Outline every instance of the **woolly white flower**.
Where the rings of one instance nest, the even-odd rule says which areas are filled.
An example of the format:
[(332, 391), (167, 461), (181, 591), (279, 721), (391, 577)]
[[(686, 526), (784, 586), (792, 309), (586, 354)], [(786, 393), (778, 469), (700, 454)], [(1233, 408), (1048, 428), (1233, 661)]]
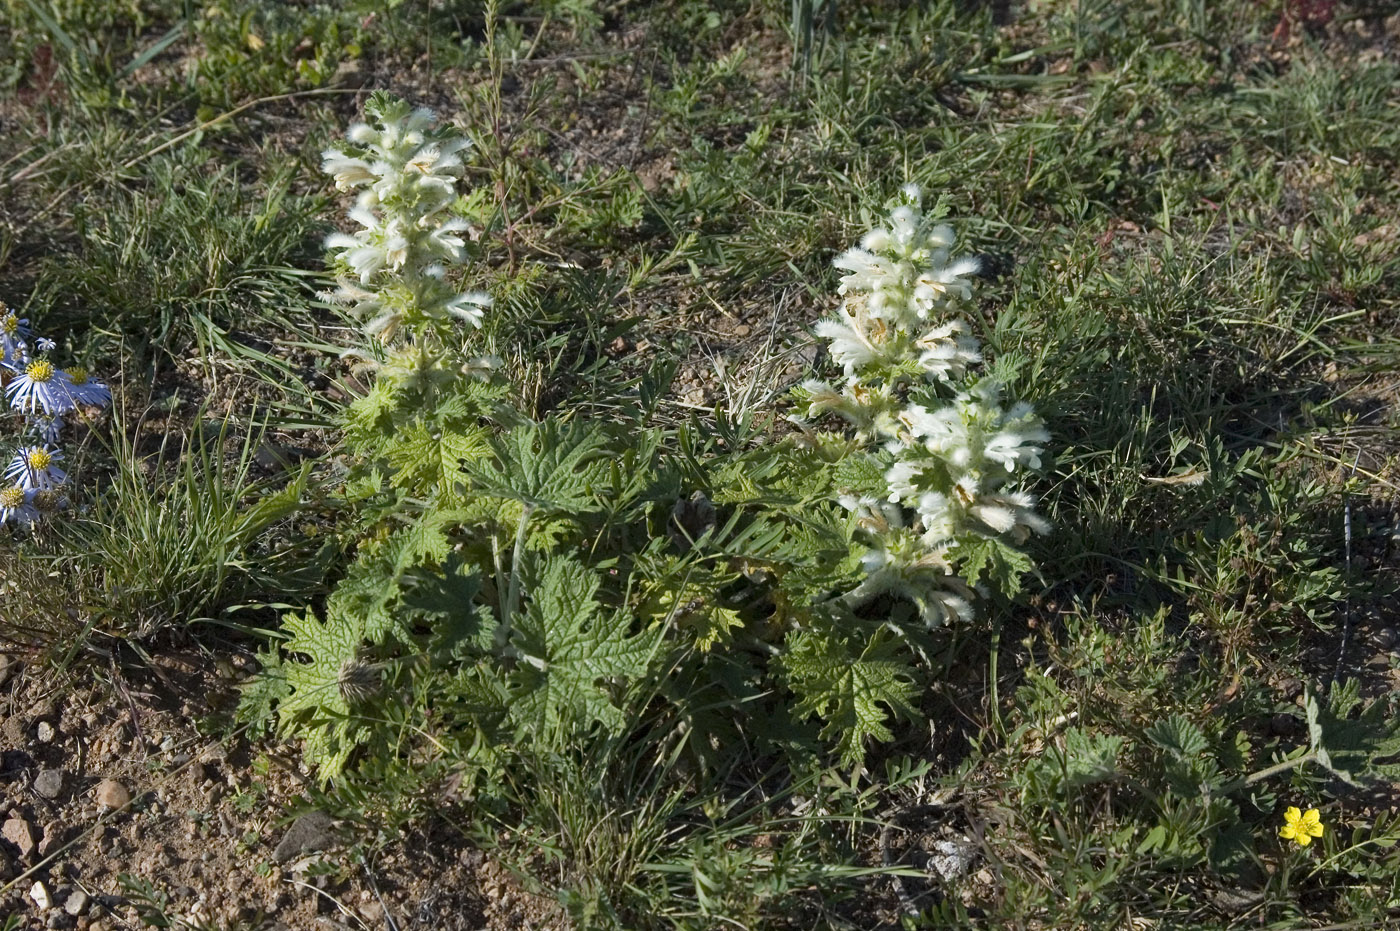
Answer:
[(421, 243), (427, 254), (436, 256), (454, 263), (460, 263), (465, 257), (465, 243), (462, 237), (455, 234), (469, 229), (469, 225), (464, 219), (453, 218), (443, 222), (428, 230)]
[(73, 409), (74, 405), (70, 390), (71, 384), (67, 374), (56, 368), (49, 361), (40, 359), (29, 362), (6, 387), (6, 394), (12, 408), (25, 413), (35, 414), (40, 410), (49, 415), (58, 414)]
[(1051, 524), (1034, 512), (1035, 499), (1025, 492), (986, 494), (979, 496), (968, 509), (969, 514), (984, 524), (996, 534), (1008, 536), (1015, 544), (1023, 543), (1032, 532), (1043, 535), (1049, 532)]
[(1043, 451), (1041, 444), (1049, 440), (1049, 434), (1028, 403), (1019, 402), (1006, 411), (999, 404), (1000, 388), (991, 382), (982, 382), (971, 391), (960, 393), (952, 403), (935, 411), (929, 411), (918, 405), (910, 405), (901, 415), (901, 419), (928, 450), (943, 459), (956, 469), (981, 471), (992, 463), (1010, 473), (1017, 468), (1039, 468)]
[(461, 366), (460, 370), (463, 375), (481, 379), (487, 379), (495, 372), (502, 368), (505, 363), (499, 357), (488, 355), (470, 358)]
[(888, 411), (890, 399), (888, 392), (870, 389), (864, 385), (853, 382), (840, 392), (826, 383), (815, 379), (803, 383), (802, 388), (810, 394), (807, 416), (814, 417), (825, 412), (835, 413), (850, 423), (862, 435), (869, 437), (882, 437), (895, 433), (895, 425)]
[(929, 550), (919, 540), (906, 532), (892, 534), (862, 556), (862, 567), (867, 574), (858, 587), (844, 597), (850, 606), (858, 606), (882, 594), (890, 594), (907, 599), (915, 605), (926, 625), (931, 628), (972, 618), (973, 612), (970, 602), (975, 595), (974, 590), (952, 573), (942, 550)]
[(998, 432), (986, 440), (983, 453), (986, 458), (1002, 464), (1009, 473), (1018, 467), (1038, 469), (1041, 465), (1042, 444), (1049, 441), (1050, 435), (1029, 404), (1025, 402), (1017, 402), (1011, 409), (1000, 416), (997, 423)]
[(846, 398), (832, 386), (825, 382), (813, 378), (802, 383), (801, 387), (808, 395), (808, 416), (816, 416), (821, 413), (830, 410), (837, 410), (844, 406)]
[(457, 199), (456, 182), (463, 174), (463, 153), (472, 145), (469, 139), (452, 129), (435, 127), (433, 113), (425, 109), (412, 110), (402, 102), (376, 93), (365, 109), (373, 121), (354, 125), (348, 131), (350, 146), (325, 150), (322, 163), (341, 189), (362, 188), (349, 216), (363, 228), (354, 233), (333, 233), (324, 242), (358, 279), (358, 284), (343, 281), (332, 299), (353, 306), (354, 311), (367, 319), (366, 332), (388, 343), (402, 330), (414, 338), (454, 318), (479, 328), (490, 297), (478, 292), (459, 293), (449, 283), (445, 266), (462, 263), (467, 257), (466, 235), (471, 229), (470, 223), (449, 213)]
[(917, 481), (929, 466), (937, 466), (936, 461), (905, 459), (897, 460), (887, 471), (885, 477), (888, 488), (888, 500), (897, 503), (916, 498), (921, 492)]
[(66, 483), (67, 475), (57, 464), (65, 459), (62, 451), (50, 447), (46, 445), (21, 447), (10, 462), (4, 474), (7, 480), (25, 489), (56, 488)]
[(980, 342), (970, 334), (970, 327), (962, 320), (952, 320), (928, 331), (916, 341), (915, 345), (921, 350), (919, 361), (928, 378), (946, 382), (962, 378), (966, 373), (968, 367), (981, 362)]
[(364, 159), (350, 156), (339, 150), (331, 148), (323, 152), (322, 170), (329, 174), (333, 175), (336, 189), (344, 191), (376, 180), (378, 176)]
[(364, 325), (364, 330), (367, 335), (377, 338), (385, 342), (391, 341), (397, 333), (403, 321), (402, 314), (395, 311), (385, 311), (372, 319)]
[(493, 300), (490, 295), (480, 292), (467, 292), (453, 297), (443, 305), (443, 309), (449, 314), (463, 320), (473, 326), (478, 328), (482, 326), (483, 311), (492, 306)]
[(955, 512), (948, 496), (931, 490), (919, 496), (917, 510), (923, 531), (921, 538), (926, 545), (935, 546), (940, 545), (952, 539), (958, 528), (958, 516)]
[(844, 305), (838, 311), (835, 319), (822, 320), (816, 324), (814, 330), (817, 336), (830, 340), (829, 352), (834, 360), (843, 366), (848, 377), (880, 356), (880, 352), (870, 337), (865, 334), (863, 323)]
[(902, 412), (899, 419), (908, 426), (913, 436), (921, 440), (926, 449), (957, 469), (965, 469), (973, 464), (975, 453), (973, 446), (976, 438), (975, 423), (969, 424), (966, 416), (970, 411), (974, 415), (978, 412), (970, 407), (964, 396), (959, 396), (959, 402), (930, 411), (920, 405), (911, 405)]
[(911, 300), (917, 314), (925, 319), (935, 309), (949, 302), (950, 296), (961, 302), (971, 301), (974, 286), (966, 278), (981, 271), (981, 261), (974, 258), (964, 258), (953, 262), (925, 270), (916, 277), (913, 284)]
[(902, 529), (904, 525), (903, 512), (899, 505), (868, 496), (858, 496), (851, 494), (838, 495), (838, 503), (848, 510), (854, 512), (857, 525), (861, 530), (878, 536), (886, 534), (893, 530)]
[(968, 277), (980, 271), (980, 263), (976, 258), (950, 259), (949, 250), (955, 240), (952, 229), (946, 225), (928, 226), (916, 201), (891, 210), (887, 226), (870, 231), (862, 239), (859, 247), (847, 251), (834, 260), (835, 266), (847, 272), (840, 281), (838, 292), (842, 294), (864, 294), (871, 317), (889, 320), (899, 328), (910, 328), (931, 317), (935, 312), (951, 310), (957, 303), (971, 299), (973, 289)]

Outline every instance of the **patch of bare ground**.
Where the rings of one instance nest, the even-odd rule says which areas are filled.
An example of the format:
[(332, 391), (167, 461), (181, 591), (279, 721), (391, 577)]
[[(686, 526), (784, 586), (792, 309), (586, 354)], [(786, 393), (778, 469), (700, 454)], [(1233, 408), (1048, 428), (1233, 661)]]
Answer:
[(128, 665), (78, 667), (64, 676), (7, 653), (0, 661), (0, 916), (19, 916), (18, 928), (111, 931), (148, 927), (142, 919), (157, 909), (169, 920), (202, 926), (291, 931), (371, 927), (410, 929), (508, 929), (552, 927), (556, 918), (554, 904), (523, 892), (509, 872), (467, 845), (442, 821), (399, 837), (373, 838), (364, 826), (341, 823), (307, 808), (308, 778), (296, 767), (297, 747), (211, 735), (204, 722), (226, 714), (237, 699), (237, 682), (253, 670), (252, 655), (235, 651), (227, 661), (193, 649), (172, 649)]

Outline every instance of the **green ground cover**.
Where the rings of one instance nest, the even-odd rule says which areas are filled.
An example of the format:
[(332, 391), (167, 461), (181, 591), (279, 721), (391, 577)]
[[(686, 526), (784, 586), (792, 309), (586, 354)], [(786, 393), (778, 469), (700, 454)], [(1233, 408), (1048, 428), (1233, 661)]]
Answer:
[[(1400, 22), (1395, 4), (1255, 2), (779, 5), (727, 3), (299, 4), (5, 0), (0, 8), (0, 297), (114, 389), (113, 411), (84, 425), (68, 455), (73, 511), (45, 527), (0, 535), (4, 637), (68, 669), (189, 639), (214, 652), (230, 637), (259, 642), (265, 663), (233, 728), (295, 737), (324, 778), (322, 805), (384, 829), (440, 818), (560, 906), (560, 922), (583, 928), (954, 927), (1085, 928), (1384, 927), (1397, 916), (1394, 548), (1400, 315)], [(1005, 553), (971, 619), (927, 630), (897, 592), (832, 620), (809, 607), (859, 576), (860, 545), (835, 494), (870, 478), (849, 438), (803, 449), (799, 382), (841, 376), (812, 326), (838, 308), (836, 258), (881, 220), (909, 181), (984, 269), (968, 317), (991, 374), (1046, 421), (1045, 463), (1027, 485), (1052, 529), (1023, 543), (1033, 572)], [(429, 108), (475, 140), (449, 213), (464, 221), (465, 258), (451, 280), (494, 297), (481, 329), (422, 330), (442, 352), (501, 359), (495, 379), (440, 389), (366, 370), (344, 351), (383, 360), (385, 351), (334, 301), (324, 243), (350, 205), (320, 168), (375, 89)], [(1306, 847), (1278, 835), (1290, 808), (1318, 811), (1324, 834)]]

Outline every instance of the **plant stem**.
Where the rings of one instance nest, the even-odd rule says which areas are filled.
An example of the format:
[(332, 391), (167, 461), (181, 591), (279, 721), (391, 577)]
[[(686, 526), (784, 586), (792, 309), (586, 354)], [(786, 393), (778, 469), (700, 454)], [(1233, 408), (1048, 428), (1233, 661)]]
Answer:
[(1308, 753), (1296, 758), (1282, 761), (1227, 785), (1218, 790), (1222, 794), (1226, 794), (1249, 786), (1283, 772), (1294, 769), (1316, 759), (1316, 751), (1311, 749)]
[(509, 638), (513, 619), (519, 607), (521, 565), (525, 544), (528, 524), (534, 508), (534, 504), (525, 504), (518, 524), (512, 556), (508, 589), (501, 620), (497, 628), (496, 638), (498, 647), (504, 647)]

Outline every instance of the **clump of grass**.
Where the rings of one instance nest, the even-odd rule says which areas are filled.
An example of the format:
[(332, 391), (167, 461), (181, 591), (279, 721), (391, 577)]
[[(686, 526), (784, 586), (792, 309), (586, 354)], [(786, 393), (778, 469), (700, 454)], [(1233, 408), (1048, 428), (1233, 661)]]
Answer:
[(92, 308), (101, 308), (100, 325), (108, 336), (124, 339), (140, 359), (168, 353), (178, 358), (192, 347), (208, 351), (218, 336), (232, 332), (251, 333), (309, 321), (310, 283), (290, 265), (313, 244), (320, 226), (311, 213), (316, 201), (290, 193), (291, 174), (285, 170), (267, 180), (261, 190), (249, 190), (233, 166), (211, 166), (197, 149), (185, 148), (145, 162), (140, 180), (106, 192), (96, 209), (79, 206), (74, 212), (75, 251), (48, 261), (40, 274), (38, 288), (59, 304), (46, 321), (77, 335), (95, 323)]
[(319, 581), (318, 541), (306, 539), (291, 523), (309, 493), (310, 468), (273, 478), (258, 477), (261, 431), (200, 419), (185, 437), (174, 431), (163, 434), (154, 452), (147, 452), (141, 438), (150, 436), (150, 426), (116, 419), (105, 451), (111, 474), (91, 482), (75, 500), (75, 510), (52, 523), (43, 534), (13, 550), (18, 578), (10, 584), (14, 610), (6, 612), (4, 636), (24, 642), (61, 644), (76, 651), (90, 641), (100, 648), (112, 640), (185, 637), (194, 624), (211, 621), (230, 622), (229, 610), (314, 589)]

